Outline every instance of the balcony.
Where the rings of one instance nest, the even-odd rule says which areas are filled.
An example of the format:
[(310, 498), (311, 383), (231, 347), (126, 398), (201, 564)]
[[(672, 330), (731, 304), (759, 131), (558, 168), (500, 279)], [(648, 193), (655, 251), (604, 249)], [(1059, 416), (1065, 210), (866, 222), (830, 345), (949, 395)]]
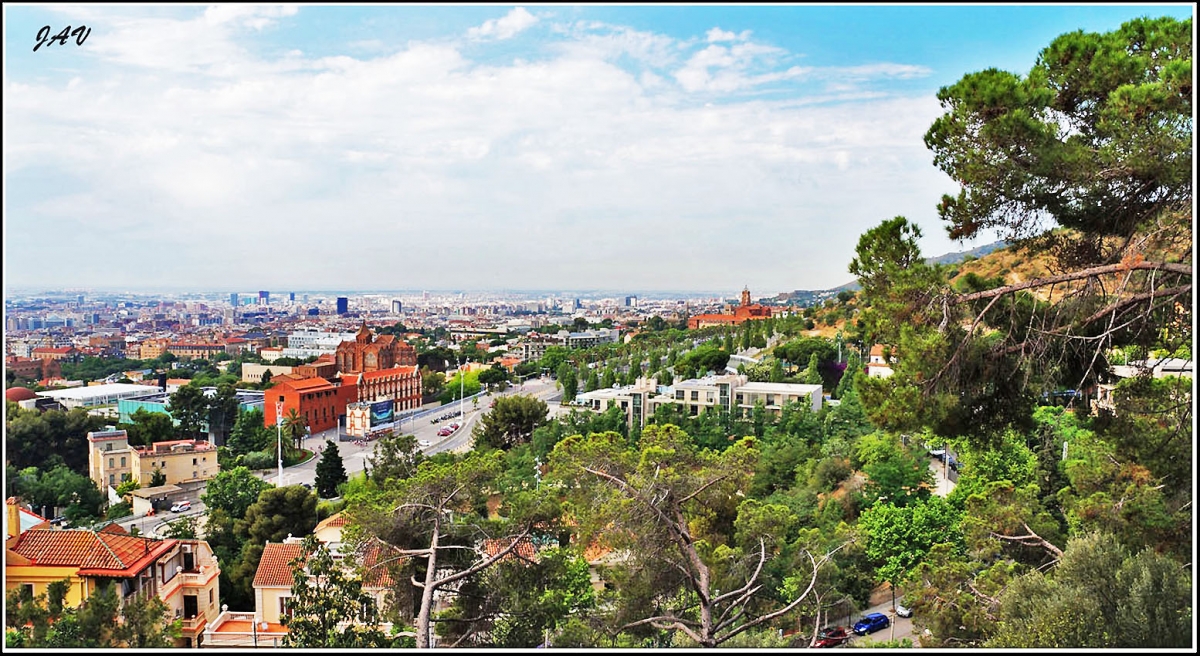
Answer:
[(207, 623), (207, 618), (202, 615), (198, 615), (191, 618), (183, 618), (181, 621), (181, 628), (184, 633), (193, 635), (204, 629)]

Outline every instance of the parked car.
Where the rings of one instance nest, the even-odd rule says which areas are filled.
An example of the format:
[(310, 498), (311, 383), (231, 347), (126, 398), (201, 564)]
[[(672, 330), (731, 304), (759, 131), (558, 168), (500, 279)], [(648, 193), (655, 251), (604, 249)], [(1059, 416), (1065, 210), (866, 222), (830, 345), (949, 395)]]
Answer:
[(822, 629), (818, 632), (817, 639), (813, 646), (820, 648), (836, 647), (844, 643), (849, 639), (849, 635), (844, 627), (838, 626), (829, 626)]
[(853, 627), (853, 633), (860, 635), (865, 635), (886, 628), (890, 625), (890, 621), (887, 616), (880, 613), (871, 613), (862, 617)]
[(179, 501), (172, 505), (171, 512), (185, 512), (191, 510), (191, 505), (190, 501)]
[(422, 447), (426, 447), (431, 446), (431, 442), (427, 440), (418, 440), (418, 444)]
[(446, 428), (441, 428), (437, 433), (438, 436), (444, 437), (449, 435), (453, 432), (450, 429)]
[(896, 609), (896, 615), (903, 618), (908, 618), (912, 617), (913, 613), (911, 607), (906, 606), (902, 604), (897, 604)]

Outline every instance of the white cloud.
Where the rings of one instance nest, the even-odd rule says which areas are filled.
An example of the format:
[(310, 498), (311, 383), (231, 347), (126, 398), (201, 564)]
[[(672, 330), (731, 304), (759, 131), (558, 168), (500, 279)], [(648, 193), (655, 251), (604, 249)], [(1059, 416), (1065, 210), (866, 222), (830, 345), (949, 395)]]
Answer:
[(749, 30), (744, 31), (739, 34), (733, 32), (721, 30), (719, 27), (714, 27), (705, 34), (709, 43), (728, 41), (744, 41), (748, 39), (751, 33)]
[[(921, 136), (940, 111), (935, 98), (891, 98), (855, 85), (822, 97), (797, 92), (772, 101), (725, 95), (818, 77), (903, 76), (921, 71), (901, 65), (820, 69), (789, 66), (786, 50), (749, 41), (689, 42), (613, 25), (574, 26), (545, 57), (485, 64), (467, 59), (454, 43), (408, 43), (389, 55), (315, 57), (296, 52), (264, 59), (237, 45), (253, 13), (188, 19), (112, 19), (113, 33), (127, 35), (150, 26), (164, 34), (162, 42), (95, 49), (101, 72), (49, 81), (6, 79), (7, 269), (15, 284), (59, 275), (64, 283), (84, 274), (99, 282), (138, 278), (118, 265), (89, 269), (100, 247), (108, 263), (143, 261), (148, 253), (163, 253), (172, 266), (154, 276), (177, 284), (324, 287), (539, 287), (549, 278), (562, 287), (785, 288), (842, 284), (857, 235), (880, 220), (902, 213), (919, 222), (934, 220), (933, 204), (950, 185), (930, 164)], [(481, 256), (448, 266), (466, 235)], [(498, 272), (487, 252), (513, 255)], [(72, 236), (64, 244), (39, 237), (48, 231)], [(58, 274), (39, 264), (52, 259), (62, 263)], [(47, 167), (57, 177), (34, 186)], [(272, 249), (284, 242), (293, 258)], [(537, 252), (536, 267), (521, 255)], [(630, 71), (626, 57), (644, 66)]]
[(522, 7), (516, 7), (503, 17), (498, 19), (491, 19), (484, 22), (481, 26), (470, 28), (467, 33), (468, 38), (475, 39), (493, 38), (501, 40), (512, 38), (518, 33), (534, 25), (539, 19)]

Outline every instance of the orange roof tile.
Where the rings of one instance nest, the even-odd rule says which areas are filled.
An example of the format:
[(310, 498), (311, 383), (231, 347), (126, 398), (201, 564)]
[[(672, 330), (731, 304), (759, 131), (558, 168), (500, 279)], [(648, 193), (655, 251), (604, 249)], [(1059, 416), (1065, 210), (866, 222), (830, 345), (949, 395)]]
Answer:
[(286, 385), (297, 391), (306, 391), (327, 388), (333, 388), (332, 384), (323, 378), (315, 377), (296, 380), (287, 380), (280, 383), (280, 385)]
[(292, 562), (303, 555), (303, 549), (301, 543), (266, 543), (253, 582), (253, 587), (292, 587), (294, 580)]
[(395, 583), (391, 575), (391, 566), (400, 564), (404, 559), (388, 560), (396, 557), (387, 554), (378, 542), (373, 542), (362, 552), (362, 564), (366, 571), (363, 578), (363, 584), (365, 588), (389, 588)]
[(348, 523), (348, 519), (343, 512), (339, 512), (323, 520), (316, 525), (314, 532), (318, 531), (324, 528), (334, 528), (344, 526)]
[(9, 548), (16, 553), (29, 559), (41, 566), (56, 566), (79, 567), (81, 574), (113, 576), (132, 576), (172, 548), (178, 540), (157, 540), (108, 532), (96, 532), (80, 529), (57, 530), (43, 529), (30, 529), (13, 540)]
[[(536, 554), (535, 547), (527, 537), (521, 539), (516, 548), (502, 559), (506, 559), (516, 557), (527, 560), (536, 560)], [(493, 557), (511, 544), (511, 539), (489, 539), (483, 541), (482, 549), (486, 557)]]

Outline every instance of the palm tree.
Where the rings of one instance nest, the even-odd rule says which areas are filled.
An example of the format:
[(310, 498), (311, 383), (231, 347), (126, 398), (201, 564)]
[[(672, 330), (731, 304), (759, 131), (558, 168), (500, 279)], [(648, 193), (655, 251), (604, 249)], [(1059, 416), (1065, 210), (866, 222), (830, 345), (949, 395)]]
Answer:
[(283, 428), (292, 440), (293, 446), (296, 450), (300, 450), (301, 446), (301, 441), (307, 433), (307, 421), (304, 417), (300, 415), (297, 409), (291, 408), (284, 417)]

